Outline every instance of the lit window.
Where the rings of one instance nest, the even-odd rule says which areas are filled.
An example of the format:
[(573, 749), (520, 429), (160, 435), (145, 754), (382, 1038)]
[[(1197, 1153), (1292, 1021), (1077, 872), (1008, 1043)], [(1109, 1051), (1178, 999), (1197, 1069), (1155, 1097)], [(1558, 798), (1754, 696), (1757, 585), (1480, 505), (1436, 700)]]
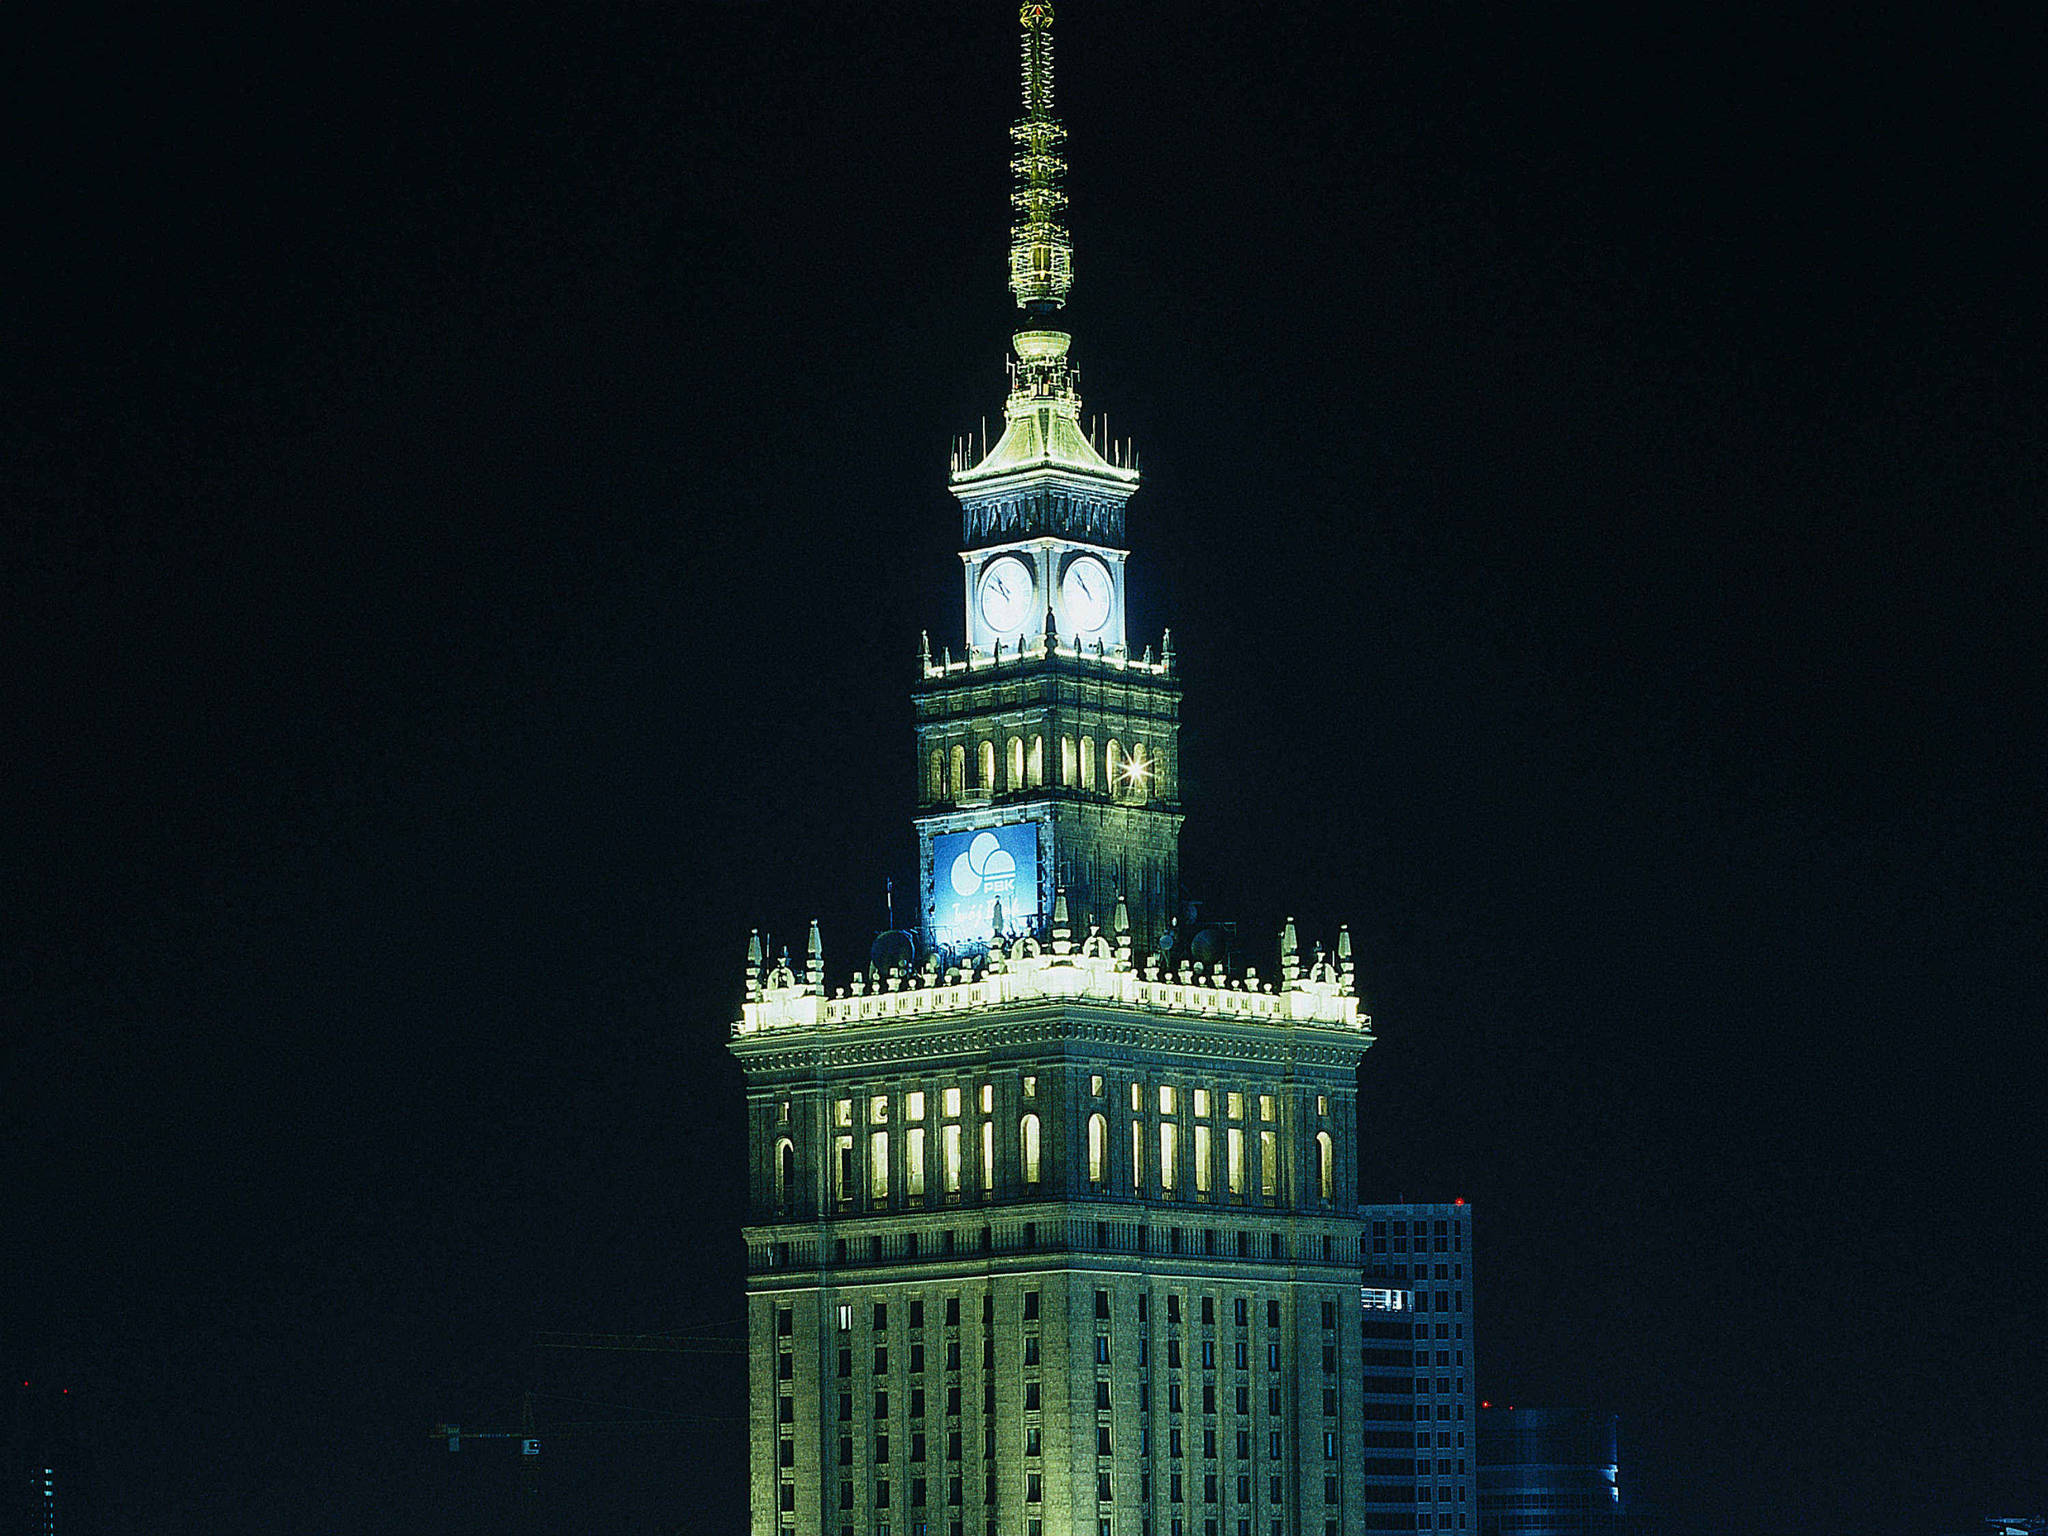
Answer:
[(1134, 1083), (1131, 1086), (1131, 1108), (1133, 1112), (1142, 1112), (1144, 1105), (1142, 1084)]
[(985, 1083), (980, 1088), (980, 1109), (985, 1114), (991, 1112), (993, 1107), (993, 1091), (992, 1084)]
[(1226, 1133), (1226, 1150), (1227, 1182), (1230, 1193), (1241, 1195), (1245, 1192), (1245, 1182), (1243, 1132), (1238, 1126), (1230, 1126)]
[(1035, 735), (1031, 739), (1029, 757), (1028, 777), (1029, 783), (1032, 787), (1042, 786), (1045, 781), (1043, 736)]
[(948, 1124), (943, 1127), (942, 1149), (944, 1168), (944, 1189), (949, 1194), (959, 1194), (962, 1184), (962, 1154), (961, 1127), (957, 1124)]
[(980, 745), (979, 752), (980, 788), (985, 792), (992, 791), (995, 786), (996, 764), (996, 751), (992, 741), (983, 741)]
[(1209, 1193), (1211, 1186), (1211, 1130), (1210, 1125), (1199, 1123), (1194, 1127), (1194, 1136), (1195, 1186), (1198, 1193)]
[(1008, 743), (1009, 774), (1007, 787), (1014, 789), (1022, 787), (1025, 781), (1024, 743), (1020, 737), (1011, 736)]
[(1159, 1126), (1160, 1138), (1160, 1179), (1162, 1191), (1171, 1192), (1176, 1188), (1177, 1176), (1177, 1125), (1170, 1121), (1162, 1121)]
[(1211, 1112), (1211, 1096), (1209, 1090), (1205, 1088), (1197, 1088), (1193, 1090), (1194, 1114), (1199, 1117), (1207, 1117)]
[(888, 1099), (886, 1095), (873, 1095), (870, 1101), (869, 1119), (871, 1124), (886, 1124), (888, 1120)]
[(1026, 1184), (1034, 1185), (1040, 1182), (1040, 1121), (1036, 1114), (1028, 1114), (1020, 1121), (1020, 1141), (1024, 1180)]
[(1275, 1100), (1272, 1095), (1260, 1095), (1259, 1100), (1260, 1120), (1270, 1123), (1276, 1120), (1276, 1111)]
[(1175, 1089), (1170, 1085), (1161, 1084), (1158, 1090), (1159, 1107), (1161, 1114), (1174, 1114), (1176, 1110)]
[(982, 1185), (984, 1192), (994, 1192), (994, 1164), (993, 1123), (984, 1121), (981, 1128)]
[(851, 1330), (853, 1311), (851, 1304), (841, 1304), (838, 1308), (838, 1329), (843, 1332)]
[(946, 1088), (943, 1093), (943, 1112), (946, 1117), (957, 1117), (961, 1111), (961, 1090), (955, 1086)]
[(1269, 1197), (1277, 1195), (1278, 1167), (1277, 1135), (1271, 1131), (1261, 1131), (1260, 1136), (1260, 1193)]
[(1317, 1099), (1317, 1112), (1320, 1117), (1329, 1114), (1329, 1101), (1327, 1095), (1318, 1094)]
[(906, 1189), (908, 1194), (920, 1198), (925, 1192), (925, 1130), (922, 1126), (909, 1129), (906, 1138)]
[(1099, 1075), (1092, 1075), (1090, 1079), (1090, 1095), (1096, 1097), (1101, 1097), (1104, 1091), (1104, 1078)]
[(835, 1199), (845, 1201), (853, 1198), (853, 1145), (851, 1136), (842, 1136), (835, 1139)]
[(886, 1200), (889, 1193), (889, 1134), (885, 1131), (873, 1131), (870, 1137), (870, 1198), (877, 1200)]
[(1092, 790), (1095, 786), (1095, 751), (1093, 737), (1083, 734), (1079, 739), (1079, 781), (1081, 789)]
[(1316, 1137), (1319, 1195), (1322, 1200), (1333, 1200), (1334, 1194), (1333, 1143), (1328, 1132), (1319, 1132)]
[(966, 754), (964, 744), (954, 743), (950, 750), (950, 786), (952, 797), (956, 799), (964, 797), (967, 788), (966, 781)]
[(840, 1099), (835, 1106), (835, 1124), (840, 1127), (852, 1127), (852, 1099)]
[(1242, 1119), (1244, 1112), (1244, 1097), (1241, 1092), (1231, 1091), (1226, 1094), (1226, 1106), (1228, 1118), (1235, 1120)]
[(1134, 1189), (1142, 1192), (1144, 1180), (1144, 1127), (1142, 1122), (1133, 1121), (1131, 1128), (1132, 1154), (1132, 1184)]
[(1075, 737), (1064, 735), (1061, 739), (1061, 772), (1060, 783), (1064, 785), (1075, 785), (1078, 780), (1078, 758)]
[(923, 1120), (925, 1113), (925, 1093), (919, 1089), (907, 1093), (905, 1114), (908, 1120)]
[(1088, 1159), (1089, 1179), (1092, 1184), (1100, 1185), (1106, 1182), (1107, 1137), (1106, 1118), (1099, 1113), (1090, 1116), (1088, 1123)]

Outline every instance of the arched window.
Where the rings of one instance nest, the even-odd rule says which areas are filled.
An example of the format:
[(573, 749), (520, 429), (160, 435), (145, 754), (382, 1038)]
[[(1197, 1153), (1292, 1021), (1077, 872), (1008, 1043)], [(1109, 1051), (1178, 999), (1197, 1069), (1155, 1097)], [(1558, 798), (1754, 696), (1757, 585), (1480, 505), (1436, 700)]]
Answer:
[(995, 787), (996, 767), (996, 750), (992, 741), (985, 740), (980, 744), (979, 757), (980, 780), (979, 787), (983, 793), (992, 793)]
[(1318, 1174), (1318, 1186), (1321, 1199), (1325, 1201), (1334, 1200), (1333, 1144), (1329, 1133), (1325, 1131), (1317, 1134), (1316, 1139)]
[(1036, 787), (1043, 786), (1045, 781), (1044, 744), (1043, 737), (1035, 734), (1030, 740), (1028, 777), (1030, 786)]
[(1071, 736), (1062, 736), (1061, 744), (1060, 784), (1068, 786), (1074, 785), (1078, 777), (1077, 751), (1075, 739)]
[(1081, 789), (1092, 790), (1095, 786), (1095, 758), (1094, 741), (1092, 737), (1084, 734), (1079, 739), (1079, 781)]
[(775, 1195), (777, 1205), (786, 1209), (793, 1205), (795, 1188), (795, 1154), (793, 1141), (784, 1137), (777, 1142), (775, 1154)]
[(927, 795), (929, 801), (936, 802), (945, 799), (944, 768), (944, 755), (941, 749), (935, 748), (929, 753)]
[(1120, 794), (1123, 763), (1122, 748), (1114, 737), (1107, 739), (1104, 750), (1104, 788), (1113, 799)]
[(955, 743), (950, 749), (950, 778), (951, 798), (957, 801), (964, 798), (966, 790), (966, 752), (963, 744)]
[(1011, 736), (1008, 742), (1008, 776), (1006, 788), (1013, 790), (1022, 788), (1025, 783), (1025, 768), (1024, 745), (1021, 737)]
[(1107, 1121), (1102, 1114), (1096, 1113), (1089, 1118), (1087, 1132), (1087, 1152), (1090, 1184), (1100, 1187), (1107, 1182)]
[(1041, 1133), (1039, 1117), (1033, 1113), (1022, 1117), (1020, 1124), (1020, 1148), (1024, 1182), (1028, 1186), (1041, 1183)]

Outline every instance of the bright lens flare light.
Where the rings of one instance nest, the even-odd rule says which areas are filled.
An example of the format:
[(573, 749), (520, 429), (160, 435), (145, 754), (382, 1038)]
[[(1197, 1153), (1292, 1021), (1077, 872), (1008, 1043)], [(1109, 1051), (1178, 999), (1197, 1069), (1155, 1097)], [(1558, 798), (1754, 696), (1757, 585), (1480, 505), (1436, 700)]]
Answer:
[(1150, 773), (1150, 766), (1144, 759), (1142, 748), (1134, 748), (1132, 752), (1123, 765), (1123, 775), (1134, 787), (1142, 785)]

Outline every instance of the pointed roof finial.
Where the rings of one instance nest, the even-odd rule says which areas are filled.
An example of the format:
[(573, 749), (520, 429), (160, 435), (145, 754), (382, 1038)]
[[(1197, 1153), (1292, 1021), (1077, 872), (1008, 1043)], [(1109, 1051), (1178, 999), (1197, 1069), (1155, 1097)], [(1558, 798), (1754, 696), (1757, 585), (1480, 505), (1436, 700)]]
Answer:
[(1055, 11), (1047, 0), (1029, 0), (1021, 7), (1023, 84), (1023, 115), (1010, 129), (1017, 151), (1010, 165), (1018, 180), (1011, 199), (1018, 221), (1013, 225), (1010, 258), (1010, 286), (1018, 304), (1034, 324), (1046, 322), (1064, 303), (1072, 286), (1073, 260), (1071, 237), (1060, 217), (1068, 202), (1061, 184), (1066, 167), (1060, 151), (1066, 132), (1054, 115), (1052, 25)]
[(823, 980), (823, 949), (818, 921), (814, 918), (810, 924), (806, 945), (806, 982), (813, 987), (820, 986)]

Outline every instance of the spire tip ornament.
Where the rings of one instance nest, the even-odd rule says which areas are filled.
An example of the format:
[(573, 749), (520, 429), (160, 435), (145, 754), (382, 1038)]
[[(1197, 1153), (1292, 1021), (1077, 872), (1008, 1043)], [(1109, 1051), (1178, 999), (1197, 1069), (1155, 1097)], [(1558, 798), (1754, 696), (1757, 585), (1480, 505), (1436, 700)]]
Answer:
[(1060, 149), (1066, 132), (1053, 113), (1053, 5), (1036, 0), (1021, 7), (1023, 71), (1023, 115), (1010, 129), (1017, 151), (1010, 165), (1018, 181), (1010, 199), (1018, 217), (1011, 231), (1010, 285), (1019, 307), (1027, 311), (1032, 325), (1042, 324), (1063, 305), (1072, 286), (1072, 240), (1060, 217), (1068, 202), (1061, 184), (1066, 168)]

